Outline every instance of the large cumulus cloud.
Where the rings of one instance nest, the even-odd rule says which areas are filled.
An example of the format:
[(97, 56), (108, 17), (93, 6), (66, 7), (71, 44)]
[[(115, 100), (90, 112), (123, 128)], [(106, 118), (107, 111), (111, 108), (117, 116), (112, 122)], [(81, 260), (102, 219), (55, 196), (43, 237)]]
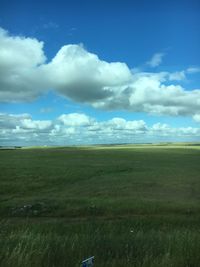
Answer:
[(51, 78), (51, 83), (60, 93), (77, 101), (82, 102), (93, 103), (97, 102), (102, 99), (106, 99), (113, 94), (112, 88), (115, 86), (121, 86), (127, 83), (129, 83), (132, 77), (131, 72), (128, 68), (126, 64), (117, 62), (112, 63), (108, 63), (99, 59), (96, 55), (88, 52), (84, 49), (82, 45), (67, 45), (62, 47), (52, 61), (44, 67), (45, 71), (48, 73)]
[(30, 101), (39, 96), (44, 90), (47, 82), (43, 80), (40, 69), (40, 65), (44, 63), (46, 58), (43, 51), (43, 42), (39, 42), (37, 39), (21, 37), (17, 36), (11, 36), (4, 30), (0, 27), (0, 102), (7, 102)]
[[(109, 63), (98, 58), (98, 56), (89, 52), (81, 45), (66, 45), (62, 47), (51, 61), (46, 64), (46, 59), (43, 49), (44, 44), (36, 39), (9, 35), (5, 30), (0, 29), (0, 102), (7, 102), (31, 101), (51, 88), (59, 94), (78, 102), (89, 104), (96, 108), (112, 110), (128, 110), (134, 112), (144, 112), (152, 114), (178, 116), (192, 116), (197, 121), (199, 121), (200, 99), (200, 89), (188, 90), (180, 85), (180, 81), (185, 79), (186, 75), (199, 72), (199, 68), (189, 68), (183, 71), (150, 73), (151, 72), (133, 71), (124, 63), (118, 62), (113, 62)], [(163, 55), (159, 54), (156, 58), (156, 65), (160, 64)]]

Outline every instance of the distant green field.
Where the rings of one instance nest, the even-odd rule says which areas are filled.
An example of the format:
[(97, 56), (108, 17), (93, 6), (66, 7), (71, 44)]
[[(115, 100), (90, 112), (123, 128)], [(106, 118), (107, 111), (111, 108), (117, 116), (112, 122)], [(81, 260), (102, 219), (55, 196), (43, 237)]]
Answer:
[(47, 267), (79, 267), (82, 259), (95, 255), (95, 267), (200, 267), (200, 146), (196, 145), (179, 144), (167, 145), (136, 145), (46, 148), (34, 148), (10, 150), (0, 150), (0, 266), (5, 267)]

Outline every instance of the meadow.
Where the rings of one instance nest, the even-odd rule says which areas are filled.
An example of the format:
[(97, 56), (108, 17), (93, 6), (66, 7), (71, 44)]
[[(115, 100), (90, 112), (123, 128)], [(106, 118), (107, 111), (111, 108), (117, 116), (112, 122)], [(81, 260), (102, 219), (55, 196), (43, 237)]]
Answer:
[(90, 256), (95, 256), (94, 267), (200, 267), (200, 146), (194, 144), (170, 145), (135, 145), (76, 147), (32, 148), (25, 148), (13, 150), (0, 150), (0, 267), (80, 267), (81, 261)]

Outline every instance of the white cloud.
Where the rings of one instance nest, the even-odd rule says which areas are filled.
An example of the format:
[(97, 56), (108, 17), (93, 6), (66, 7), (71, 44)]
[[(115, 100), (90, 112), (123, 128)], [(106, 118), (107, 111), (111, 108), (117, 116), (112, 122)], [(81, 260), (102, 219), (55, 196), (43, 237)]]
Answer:
[(0, 100), (4, 102), (28, 101), (33, 99), (40, 95), (42, 90), (44, 90), (44, 86), (40, 72), (39, 66), (45, 62), (46, 58), (43, 51), (43, 42), (39, 42), (37, 39), (20, 37), (18, 36), (14, 37), (9, 35), (6, 31), (0, 28)]
[(22, 128), (27, 129), (33, 129), (44, 130), (50, 128), (52, 124), (52, 122), (48, 120), (45, 121), (39, 120), (25, 119), (23, 119), (20, 121)]
[(171, 134), (172, 135), (174, 131), (174, 129), (169, 126), (170, 125), (159, 123), (157, 123), (153, 125), (149, 130), (152, 135), (160, 135), (164, 136), (162, 135), (166, 136)]
[(169, 73), (169, 81), (181, 81), (185, 79), (186, 78), (185, 71), (176, 71), (178, 72)]
[(33, 38), (28, 38), (16, 36), (9, 36), (8, 32), (0, 28), (0, 49), (1, 47), (0, 60), (1, 64), (5, 66), (12, 67), (12, 69), (18, 69), (19, 65), (20, 65), (25, 68), (30, 68), (35, 67), (45, 62), (46, 58), (43, 52), (43, 42), (39, 42), (37, 39)]
[(16, 145), (42, 145), (49, 144), (54, 145), (58, 144), (62, 145), (66, 144), (111, 143), (127, 143), (155, 141), (163, 140), (171, 140), (175, 141), (190, 138), (189, 140), (197, 140), (200, 136), (200, 128), (188, 127), (180, 127), (174, 128), (167, 124), (157, 123), (149, 127), (144, 120), (126, 120), (123, 118), (116, 117), (105, 121), (99, 121), (82, 113), (77, 113), (63, 114), (54, 120), (50, 121), (42, 120), (33, 120), (29, 114), (21, 114), (17, 115), (1, 113), (0, 116), (0, 144), (3, 145), (9, 144)]
[(106, 128), (110, 127), (111, 129), (116, 130), (124, 130), (124, 131), (128, 130), (132, 131), (145, 132), (147, 129), (146, 123), (142, 120), (136, 121), (128, 121), (122, 118), (114, 118), (105, 123)]
[(113, 94), (112, 89), (113, 86), (120, 86), (125, 84), (129, 82), (132, 77), (131, 72), (128, 68), (126, 64), (118, 62), (110, 63), (102, 61), (94, 54), (88, 52), (80, 45), (67, 45), (62, 47), (57, 54), (50, 63), (45, 66), (44, 69), (48, 74), (51, 79), (50, 85), (51, 83), (55, 89), (56, 88), (59, 93), (72, 99), (81, 102), (91, 103), (108, 97)]
[(33, 120), (30, 114), (12, 114), (0, 113), (0, 129), (2, 129), (9, 130), (9, 129), (13, 130), (17, 129), (18, 130), (20, 129), (28, 132), (35, 131), (39, 131), (48, 130), (50, 129), (52, 125), (52, 121), (48, 120)]
[(157, 136), (155, 135), (161, 136), (168, 137), (166, 136), (173, 137), (191, 137), (191, 136), (195, 137), (199, 137), (200, 135), (200, 128), (189, 127), (185, 127), (175, 128), (171, 127), (167, 124), (156, 123), (150, 128), (149, 129), (149, 134), (152, 135)]
[(26, 119), (30, 119), (32, 117), (28, 114), (25, 114), (27, 113), (16, 115), (18, 114), (12, 114), (0, 113), (0, 129), (12, 129), (19, 125), (19, 121)]
[[(144, 112), (155, 115), (188, 116), (194, 116), (199, 113), (200, 105), (200, 89), (188, 90), (178, 83), (186, 78), (186, 74), (198, 72), (199, 68), (189, 68), (186, 70), (174, 72), (152, 72), (132, 71), (125, 63), (117, 62), (107, 62), (99, 59), (98, 56), (89, 52), (81, 45), (66, 45), (61, 48), (53, 59), (49, 63), (45, 63), (46, 58), (43, 49), (43, 42), (40, 42), (36, 39), (16, 36), (11, 36), (4, 30), (0, 28), (0, 102), (8, 102), (31, 101), (49, 89), (53, 89), (59, 94), (72, 100), (77, 102), (89, 104), (96, 108), (100, 108), (110, 110), (128, 110), (134, 112)], [(153, 67), (157, 66), (162, 62), (163, 53), (156, 53), (148, 63)], [(67, 123), (67, 117), (64, 122)]]
[(119, 109), (128, 110), (135, 112), (146, 112), (151, 114), (179, 116), (180, 115), (188, 115), (195, 114), (200, 106), (200, 90), (187, 91), (181, 85), (165, 85), (166, 81), (185, 79), (185, 71), (171, 73), (167, 72), (153, 73), (140, 72), (132, 73), (124, 63), (109, 63), (99, 60), (97, 56), (86, 51), (83, 47), (75, 45), (69, 45), (62, 48), (53, 60), (45, 68), (51, 78), (55, 88), (63, 95), (76, 101), (89, 103), (96, 108), (101, 108), (111, 110)]
[(194, 115), (193, 118), (196, 122), (200, 122), (200, 113), (198, 113)]
[(191, 74), (195, 73), (199, 73), (200, 71), (200, 67), (191, 67), (186, 70), (188, 74), (189, 73)]
[(162, 62), (162, 60), (165, 54), (163, 53), (157, 53), (155, 54), (154, 54), (150, 60), (150, 61), (147, 62), (147, 66), (148, 65), (153, 68), (159, 66)]
[(12, 114), (0, 113), (0, 144), (3, 145), (10, 144), (14, 145), (21, 144), (27, 145), (28, 144), (35, 144), (45, 142), (48, 138), (49, 134), (51, 130), (54, 126), (52, 121), (48, 120), (33, 120), (30, 114), (17, 114), (19, 115)]
[(165, 81), (167, 81), (168, 77), (168, 73), (162, 73), (156, 75), (147, 73), (138, 73), (134, 78), (132, 82), (119, 93), (112, 96), (104, 100), (98, 102), (94, 104), (95, 107), (107, 109), (120, 109), (129, 110), (135, 112), (144, 112), (149, 113), (155, 115), (167, 115), (176, 116), (181, 115), (183, 116), (195, 114), (197, 113), (200, 107), (200, 90), (186, 91), (182, 86), (178, 85), (165, 85)]
[(73, 113), (69, 114), (63, 114), (57, 118), (59, 119), (58, 120), (62, 122), (65, 126), (87, 126), (92, 124), (93, 123), (93, 119), (88, 116), (84, 114), (76, 113)]

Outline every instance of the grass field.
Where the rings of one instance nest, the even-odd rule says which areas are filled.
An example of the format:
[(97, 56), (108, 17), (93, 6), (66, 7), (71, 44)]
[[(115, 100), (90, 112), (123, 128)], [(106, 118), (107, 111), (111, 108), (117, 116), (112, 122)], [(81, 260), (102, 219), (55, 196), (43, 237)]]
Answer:
[(11, 150), (0, 150), (0, 266), (5, 267), (79, 267), (82, 260), (90, 256), (95, 256), (95, 267), (200, 267), (200, 146), (174, 144), (162, 146), (147, 145), (75, 147), (61, 148), (35, 148)]

